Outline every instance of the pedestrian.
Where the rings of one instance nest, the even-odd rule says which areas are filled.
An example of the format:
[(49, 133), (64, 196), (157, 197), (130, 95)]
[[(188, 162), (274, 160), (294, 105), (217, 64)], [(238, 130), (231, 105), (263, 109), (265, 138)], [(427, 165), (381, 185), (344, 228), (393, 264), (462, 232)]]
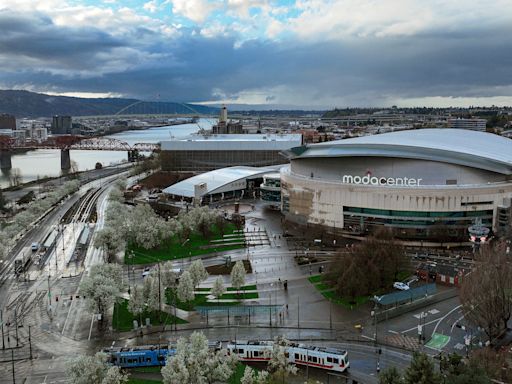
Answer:
[(286, 304), (286, 311), (288, 315), (288, 304)]

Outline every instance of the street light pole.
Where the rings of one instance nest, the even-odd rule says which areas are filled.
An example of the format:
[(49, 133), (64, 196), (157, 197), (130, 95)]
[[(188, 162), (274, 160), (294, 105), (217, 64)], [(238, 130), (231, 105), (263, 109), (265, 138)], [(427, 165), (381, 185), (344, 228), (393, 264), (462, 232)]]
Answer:
[(4, 330), (3, 317), (3, 310), (0, 309), (0, 321), (1, 325), (2, 339), (2, 349), (5, 350)]

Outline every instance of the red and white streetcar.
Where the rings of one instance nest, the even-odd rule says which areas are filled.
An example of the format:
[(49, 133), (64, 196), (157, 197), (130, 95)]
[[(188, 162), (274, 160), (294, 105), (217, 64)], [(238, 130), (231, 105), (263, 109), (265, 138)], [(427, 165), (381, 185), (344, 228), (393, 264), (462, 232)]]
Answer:
[[(302, 344), (291, 343), (286, 346), (286, 355), (290, 363), (300, 365), (309, 366), (331, 371), (339, 372), (343, 372), (349, 368), (350, 364), (348, 360), (348, 356), (347, 351), (326, 347), (310, 346)], [(275, 344), (271, 341), (240, 341), (235, 343), (231, 342), (227, 346), (228, 351), (238, 356), (240, 361), (253, 362), (265, 362), (270, 360), (270, 352)]]

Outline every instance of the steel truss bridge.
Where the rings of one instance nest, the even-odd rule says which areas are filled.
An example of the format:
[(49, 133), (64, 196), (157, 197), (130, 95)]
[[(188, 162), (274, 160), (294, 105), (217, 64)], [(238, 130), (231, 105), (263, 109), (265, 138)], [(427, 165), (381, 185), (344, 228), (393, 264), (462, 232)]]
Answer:
[(46, 141), (26, 140), (22, 141), (8, 136), (0, 136), (0, 151), (8, 152), (15, 149), (50, 149), (73, 150), (94, 150), (117, 151), (125, 151), (152, 152), (160, 150), (160, 143), (137, 143), (132, 145), (120, 140), (104, 137), (88, 137), (80, 136), (66, 135), (64, 136), (57, 136), (49, 137)]

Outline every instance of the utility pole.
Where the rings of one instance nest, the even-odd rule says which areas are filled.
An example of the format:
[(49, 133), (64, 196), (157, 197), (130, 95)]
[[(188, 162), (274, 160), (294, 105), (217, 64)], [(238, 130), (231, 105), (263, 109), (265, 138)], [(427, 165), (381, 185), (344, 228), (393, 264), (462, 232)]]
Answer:
[(158, 290), (159, 308), (159, 320), (160, 324), (162, 322), (161, 317), (162, 308), (161, 307), (161, 276), (160, 265), (160, 261), (158, 261)]
[(50, 275), (48, 275), (48, 309), (50, 313), (50, 320), (51, 318), (51, 294), (50, 279)]
[(5, 350), (4, 330), (3, 317), (3, 310), (0, 309), (0, 321), (1, 325), (2, 339), (2, 349)]
[(12, 368), (13, 384), (15, 384), (15, 374), (14, 357), (14, 350), (11, 350), (11, 354)]
[(17, 315), (17, 310), (16, 307), (14, 312), (15, 316), (15, 329), (16, 333), (15, 331), (16, 337), (16, 345), (18, 348), (19, 344), (18, 332)]
[(31, 327), (29, 324), (29, 339), (28, 337), (29, 342), (30, 356), (30, 360), (34, 359), (33, 358), (32, 348), (31, 341)]

